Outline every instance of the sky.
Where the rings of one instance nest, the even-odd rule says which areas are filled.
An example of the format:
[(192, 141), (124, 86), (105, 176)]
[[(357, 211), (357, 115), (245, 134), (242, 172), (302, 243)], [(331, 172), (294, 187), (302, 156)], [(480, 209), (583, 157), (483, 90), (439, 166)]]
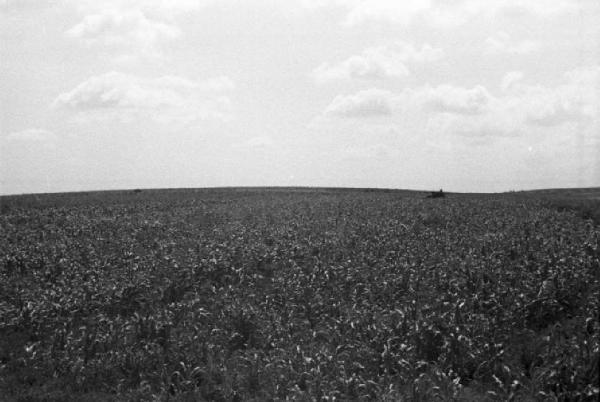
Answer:
[(478, 192), (488, 192), (547, 188), (600, 186), (600, 3), (596, 0), (270, 0), (78, 0), (0, 0), (0, 194), (12, 194), (138, 188), (249, 186), (371, 187)]

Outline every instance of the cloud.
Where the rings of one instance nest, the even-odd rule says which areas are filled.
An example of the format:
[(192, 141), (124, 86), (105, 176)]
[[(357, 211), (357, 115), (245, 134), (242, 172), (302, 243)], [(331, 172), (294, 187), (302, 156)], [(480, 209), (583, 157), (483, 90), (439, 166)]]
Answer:
[(564, 123), (581, 121), (586, 119), (592, 117), (585, 113), (585, 105), (563, 93), (549, 93), (548, 95), (538, 98), (534, 98), (529, 106), (526, 120), (529, 124), (538, 126), (547, 127), (558, 126)]
[(353, 56), (340, 63), (333, 65), (325, 63), (316, 68), (313, 72), (313, 77), (317, 83), (324, 83), (337, 80), (364, 79), (364, 80), (377, 79), (381, 79), (391, 77), (401, 77), (409, 74), (408, 70), (402, 61), (381, 59), (368, 55), (364, 55), (357, 56)]
[(103, 1), (87, 0), (61, 0), (76, 9), (82, 17), (81, 21), (66, 31), (67, 36), (80, 42), (87, 46), (114, 53), (114, 61), (123, 63), (145, 59), (165, 59), (164, 44), (181, 37), (182, 32), (178, 25), (177, 18), (216, 3), (214, 0), (179, 0), (175, 1), (159, 0), (107, 0)]
[(598, 90), (600, 83), (600, 65), (580, 67), (565, 73), (564, 77), (570, 87), (571, 86), (577, 88), (577, 90), (583, 89), (586, 94), (596, 94), (596, 100), (598, 100)]
[(118, 113), (123, 117), (131, 117), (135, 115), (148, 114), (152, 119), (165, 122), (175, 121), (186, 122), (207, 119), (223, 119), (228, 116), (231, 102), (225, 93), (234, 89), (234, 84), (229, 78), (222, 76), (203, 81), (195, 81), (175, 76), (167, 76), (151, 79), (118, 72), (110, 72), (98, 76), (94, 76), (86, 80), (70, 91), (60, 94), (55, 100), (53, 104), (56, 108), (83, 113), (89, 112), (100, 113)]
[[(578, 12), (587, 6), (584, 0), (493, 0), (491, 3), (494, 15), (517, 16), (537, 16), (543, 18), (549, 18), (567, 13), (574, 13)], [(587, 3), (593, 4), (591, 1)]]
[(52, 141), (56, 140), (56, 136), (53, 132), (43, 129), (31, 128), (20, 131), (9, 133), (5, 138), (9, 141), (28, 141), (39, 142)]
[(358, 25), (370, 21), (387, 21), (404, 25), (408, 25), (418, 18), (420, 18), (432, 24), (439, 25), (448, 25), (452, 26), (461, 24), (465, 17), (461, 9), (456, 7), (449, 7), (445, 4), (440, 2), (416, 0), (397, 1), (389, 0), (373, 0), (375, 1), (345, 2), (349, 9), (343, 23), (348, 26)]
[(497, 110), (493, 112), (483, 115), (474, 116), (458, 115), (443, 113), (430, 116), (427, 123), (427, 132), (434, 134), (451, 134), (463, 137), (474, 138), (483, 138), (514, 137), (520, 135), (523, 131), (523, 126), (520, 120), (502, 110)]
[(443, 51), (438, 48), (434, 48), (427, 44), (423, 45), (420, 49), (415, 48), (412, 44), (404, 43), (398, 43), (391, 46), (382, 46), (367, 48), (359, 55), (354, 55), (343, 61), (336, 64), (325, 63), (316, 68), (313, 72), (313, 77), (317, 83), (323, 83), (338, 80), (348, 80), (355, 79), (366, 80), (383, 79), (393, 77), (401, 77), (410, 74), (406, 63), (423, 63), (436, 61), (443, 57)]
[(508, 72), (503, 79), (504, 95), (490, 98), (484, 111), (476, 115), (450, 115), (446, 113), (431, 116), (429, 120), (430, 127), (440, 132), (445, 132), (463, 136), (496, 137), (516, 136), (534, 129), (557, 127), (567, 124), (577, 124), (580, 129), (600, 122), (600, 66), (576, 69), (564, 74), (562, 83), (554, 87), (531, 86), (521, 83), (522, 72)]
[(159, 57), (161, 53), (158, 47), (160, 42), (177, 38), (182, 34), (177, 26), (147, 18), (140, 10), (129, 10), (125, 11), (113, 10), (106, 10), (101, 13), (88, 15), (79, 23), (65, 32), (67, 36), (79, 40), (87, 46), (99, 46), (125, 53), (132, 53), (147, 57)]
[(424, 108), (432, 111), (459, 114), (480, 114), (484, 112), (488, 106), (492, 98), (486, 88), (482, 86), (477, 86), (470, 89), (448, 85), (442, 85), (434, 88), (426, 87), (417, 91), (414, 96)]
[(563, 79), (563, 83), (553, 88), (549, 88), (537, 86), (526, 86), (522, 85), (517, 88), (523, 108), (526, 112), (526, 120), (529, 124), (546, 127), (559, 125), (568, 122), (600, 121), (600, 73), (600, 65), (589, 67), (581, 67), (565, 73)]
[(232, 145), (237, 148), (257, 150), (266, 149), (272, 148), (275, 144), (272, 138), (268, 136), (256, 136), (258, 137), (253, 137), (245, 141)]
[(325, 110), (325, 115), (340, 117), (363, 117), (391, 115), (406, 110), (421, 110), (427, 112), (473, 115), (484, 113), (493, 98), (483, 86), (477, 86), (471, 89), (447, 85), (442, 85), (437, 87), (425, 86), (414, 89), (408, 89), (396, 94), (386, 90), (372, 89), (360, 91), (353, 95), (338, 95)]
[(93, 0), (65, 0), (74, 6), (83, 14), (91, 14), (102, 13), (107, 10), (115, 10), (124, 12), (128, 11), (137, 10), (153, 18), (162, 19), (170, 19), (183, 14), (199, 10), (217, 2), (214, 0), (179, 0), (175, 1), (167, 0), (105, 0), (101, 1)]
[(465, 136), (487, 136), (494, 137), (513, 136), (539, 128), (545, 129), (570, 124), (577, 124), (579, 129), (600, 123), (600, 65), (572, 70), (564, 74), (562, 83), (554, 87), (531, 86), (521, 83), (522, 72), (508, 72), (503, 79), (504, 96), (491, 98), (485, 113), (473, 116), (460, 116), (438, 115), (430, 118), (430, 123), (443, 131)]
[(304, 5), (311, 10), (321, 7), (333, 7), (345, 9), (344, 25), (353, 26), (372, 21), (387, 21), (395, 24), (408, 25), (417, 22), (439, 27), (453, 27), (461, 25), (475, 18), (495, 18), (500, 15), (509, 16), (521, 15), (525, 14), (543, 18), (563, 15), (567, 12), (576, 12), (585, 6), (579, 2), (564, 0), (458, 0), (451, 1), (443, 0), (372, 0), (368, 1), (354, 0), (304, 0)]
[(527, 40), (516, 42), (512, 40), (509, 34), (501, 31), (490, 37), (485, 40), (485, 53), (493, 55), (499, 54), (520, 55), (530, 54), (539, 50), (540, 46), (538, 42)]
[(502, 80), (501, 87), (504, 92), (508, 91), (513, 87), (519, 82), (521, 81), (524, 75), (521, 71), (512, 71), (505, 74)]
[(177, 88), (189, 90), (193, 90), (211, 92), (218, 92), (231, 91), (235, 89), (235, 84), (229, 77), (221, 76), (211, 78), (201, 81), (193, 81), (177, 76), (167, 75), (154, 80), (154, 85), (159, 88), (167, 89), (172, 88)]
[(533, 104), (529, 109), (527, 116), (527, 122), (533, 125), (546, 127), (557, 126), (567, 122), (580, 120), (585, 117), (580, 105), (572, 103), (570, 99), (562, 94), (551, 93), (545, 97), (537, 99), (533, 99)]
[(562, 83), (553, 87), (547, 87), (526, 85), (521, 82), (522, 73), (516, 72), (507, 73), (503, 80), (503, 88), (508, 89), (497, 95), (493, 95), (483, 85), (467, 88), (446, 84), (435, 87), (427, 86), (406, 89), (398, 93), (377, 89), (361, 91), (353, 95), (338, 95), (325, 110), (325, 116), (347, 118), (356, 118), (376, 116), (385, 116), (391, 118), (395, 116), (425, 114), (428, 121), (426, 132), (448, 134), (470, 137), (511, 137), (539, 128), (558, 127), (564, 124), (578, 124), (581, 129), (600, 122), (600, 65), (572, 70), (564, 74)]
[(60, 0), (0, 0), (0, 11), (12, 12), (19, 11), (28, 10), (47, 7), (60, 2)]
[(336, 97), (326, 109), (324, 113), (329, 116), (350, 118), (355, 117), (371, 117), (391, 115), (393, 110), (393, 105), (395, 96), (389, 91), (377, 89), (367, 89), (359, 92), (353, 95), (341, 95)]

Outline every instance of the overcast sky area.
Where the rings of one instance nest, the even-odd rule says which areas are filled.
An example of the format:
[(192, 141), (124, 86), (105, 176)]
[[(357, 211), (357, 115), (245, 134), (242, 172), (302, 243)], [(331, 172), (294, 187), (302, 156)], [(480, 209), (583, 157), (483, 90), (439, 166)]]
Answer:
[(443, 189), (450, 191), (502, 191), (541, 188), (600, 186), (600, 2), (596, 0), (303, 0), (177, 0), (0, 0), (0, 194), (134, 188), (241, 186), (314, 186)]

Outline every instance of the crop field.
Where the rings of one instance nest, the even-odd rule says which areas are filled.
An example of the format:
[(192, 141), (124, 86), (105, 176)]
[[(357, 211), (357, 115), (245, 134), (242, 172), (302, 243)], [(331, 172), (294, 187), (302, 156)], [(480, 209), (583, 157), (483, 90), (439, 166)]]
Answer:
[(12, 196), (0, 197), (0, 401), (286, 401), (452, 401), (520, 401), (597, 400), (599, 393), (600, 320), (600, 197), (536, 193), (484, 195), (449, 194), (445, 199), (427, 199), (417, 191), (290, 189), (155, 190)]

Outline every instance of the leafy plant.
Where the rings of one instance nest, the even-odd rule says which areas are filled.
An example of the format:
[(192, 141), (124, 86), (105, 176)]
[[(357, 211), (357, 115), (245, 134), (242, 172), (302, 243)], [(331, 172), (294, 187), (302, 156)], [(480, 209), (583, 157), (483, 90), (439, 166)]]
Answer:
[(289, 189), (284, 190), (218, 189), (66, 194), (2, 198), (0, 223), (0, 395), (9, 400), (161, 400), (190, 401), (293, 400), (320, 401), (363, 400), (597, 400), (599, 394), (600, 316), (600, 230), (587, 208), (563, 200), (561, 206), (531, 195), (450, 196), (434, 202), (417, 193), (385, 191)]

